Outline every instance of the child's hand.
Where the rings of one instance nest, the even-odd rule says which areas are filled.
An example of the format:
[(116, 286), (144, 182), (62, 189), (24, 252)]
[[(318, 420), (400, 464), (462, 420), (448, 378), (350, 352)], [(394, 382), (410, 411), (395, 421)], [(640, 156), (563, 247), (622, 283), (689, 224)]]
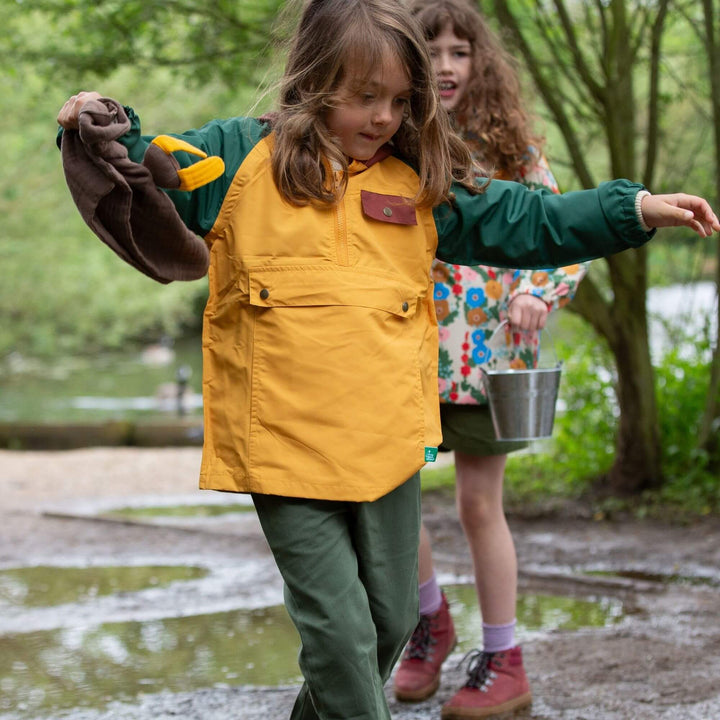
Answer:
[(527, 293), (521, 293), (514, 298), (510, 303), (508, 310), (508, 319), (511, 326), (517, 329), (525, 331), (535, 331), (543, 329), (545, 326), (548, 313), (548, 307), (542, 299)]
[(646, 226), (657, 228), (662, 227), (685, 226), (689, 227), (702, 237), (707, 237), (715, 231), (720, 231), (720, 224), (707, 201), (700, 197), (680, 193), (664, 195), (646, 195), (641, 202), (641, 210)]
[(78, 120), (81, 109), (86, 102), (104, 97), (100, 94), (93, 91), (89, 92), (81, 91), (76, 95), (72, 96), (62, 107), (57, 117), (58, 124), (65, 129), (78, 129), (79, 125)]

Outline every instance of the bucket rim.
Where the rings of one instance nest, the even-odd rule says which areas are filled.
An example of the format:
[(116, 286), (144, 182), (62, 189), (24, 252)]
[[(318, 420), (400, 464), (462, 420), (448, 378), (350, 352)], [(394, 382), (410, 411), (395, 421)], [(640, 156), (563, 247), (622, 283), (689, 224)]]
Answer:
[(539, 373), (556, 373), (561, 372), (563, 363), (562, 361), (558, 361), (557, 365), (553, 367), (545, 368), (506, 369), (504, 370), (487, 370), (481, 366), (479, 368), (481, 372), (489, 376), (508, 375), (541, 374)]

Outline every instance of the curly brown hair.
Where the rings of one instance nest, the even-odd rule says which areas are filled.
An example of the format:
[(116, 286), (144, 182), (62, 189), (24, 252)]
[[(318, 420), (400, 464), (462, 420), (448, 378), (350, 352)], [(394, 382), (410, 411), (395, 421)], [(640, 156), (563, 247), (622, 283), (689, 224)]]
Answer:
[(542, 152), (543, 139), (532, 131), (531, 115), (525, 110), (516, 62), (493, 32), (475, 4), (467, 0), (411, 0), (409, 7), (412, 13), (421, 24), (427, 40), (432, 40), (450, 26), (456, 36), (470, 43), (472, 51), (472, 69), (467, 90), (455, 114), (456, 125), (473, 153), (487, 167), (491, 167), (504, 176), (513, 177), (527, 164), (527, 155), (530, 145)]

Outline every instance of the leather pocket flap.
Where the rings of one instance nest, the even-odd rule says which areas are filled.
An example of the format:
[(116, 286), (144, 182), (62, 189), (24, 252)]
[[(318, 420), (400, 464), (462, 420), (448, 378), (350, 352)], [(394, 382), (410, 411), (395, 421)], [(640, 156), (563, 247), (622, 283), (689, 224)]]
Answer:
[(383, 194), (362, 190), (361, 197), (363, 212), (367, 217), (384, 222), (405, 225), (417, 225), (415, 206), (411, 198), (400, 196)]

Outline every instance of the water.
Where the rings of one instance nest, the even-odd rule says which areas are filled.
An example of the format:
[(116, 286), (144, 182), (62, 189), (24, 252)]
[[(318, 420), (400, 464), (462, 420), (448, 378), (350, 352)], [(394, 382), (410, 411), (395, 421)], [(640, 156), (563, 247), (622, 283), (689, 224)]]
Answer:
[[(13, 710), (24, 717), (82, 707), (101, 708), (112, 700), (131, 700), (141, 694), (168, 690), (174, 692), (229, 685), (289, 685), (302, 681), (296, 660), (300, 640), (283, 606), (275, 606), (123, 622), (94, 623), (83, 618), (83, 606), (103, 594), (125, 595), (144, 589), (204, 577), (202, 567), (151, 567), (62, 568), (58, 567), (16, 568), (0, 572), (0, 613), (3, 602), (30, 607), (64, 605), (65, 613), (58, 613), (57, 627), (31, 632), (11, 632), (0, 635), (0, 712)], [(616, 623), (623, 616), (620, 602), (612, 599), (585, 600), (549, 595), (520, 595), (518, 602), (518, 637), (522, 640), (533, 634)], [(447, 585), (446, 589), (459, 637), (458, 653), (475, 648), (481, 635), (481, 621), (477, 609), (473, 585)]]
[[(535, 635), (561, 630), (575, 630), (586, 627), (607, 627), (620, 621), (623, 617), (622, 603), (615, 598), (606, 597), (589, 600), (572, 597), (544, 594), (519, 594), (517, 601), (517, 617), (516, 634), (520, 643)], [(477, 648), (482, 638), (482, 618), (479, 614), (475, 586), (470, 584), (443, 585), (451, 610), (458, 638), (458, 649), (464, 652)]]
[(284, 608), (277, 607), (138, 622), (108, 623), (97, 626), (76, 626), (45, 631), (0, 636), (0, 712), (14, 710), (27, 716), (79, 707), (101, 707), (111, 700), (131, 700), (140, 694), (168, 690), (178, 692), (229, 684), (273, 685), (300, 682), (300, 674), (296, 662), (298, 638)]
[(185, 518), (195, 519), (200, 518), (211, 518), (224, 515), (231, 515), (237, 513), (254, 512), (254, 506), (246, 503), (218, 503), (211, 504), (188, 504), (167, 506), (131, 507), (120, 508), (101, 513), (101, 516), (116, 519), (136, 520), (141, 521), (146, 519), (155, 520), (163, 517), (172, 519)]
[(133, 592), (152, 587), (163, 587), (175, 581), (190, 580), (205, 577), (209, 572), (204, 568), (189, 566), (175, 566), (77, 567), (34, 566), (0, 570), (0, 612), (9, 606), (44, 607), (69, 603), (87, 602), (95, 598), (122, 592)]
[(657, 362), (668, 349), (678, 347), (683, 356), (696, 357), (694, 343), (708, 327), (711, 337), (717, 337), (717, 307), (718, 299), (716, 286), (711, 281), (686, 285), (677, 285), (661, 288), (650, 288), (647, 297), (647, 307), (649, 319), (650, 348), (653, 362)]
[(200, 341), (193, 339), (176, 344), (170, 349), (159, 346), (148, 349), (155, 352), (144, 353), (140, 351), (83, 358), (72, 357), (46, 363), (15, 356), (5, 358), (0, 367), (0, 422), (55, 422), (74, 423), (119, 420), (166, 419), (177, 415), (177, 378), (181, 369), (189, 368), (188, 390), (183, 397), (183, 407), (188, 416), (201, 416), (202, 406), (201, 387), (202, 365)]

